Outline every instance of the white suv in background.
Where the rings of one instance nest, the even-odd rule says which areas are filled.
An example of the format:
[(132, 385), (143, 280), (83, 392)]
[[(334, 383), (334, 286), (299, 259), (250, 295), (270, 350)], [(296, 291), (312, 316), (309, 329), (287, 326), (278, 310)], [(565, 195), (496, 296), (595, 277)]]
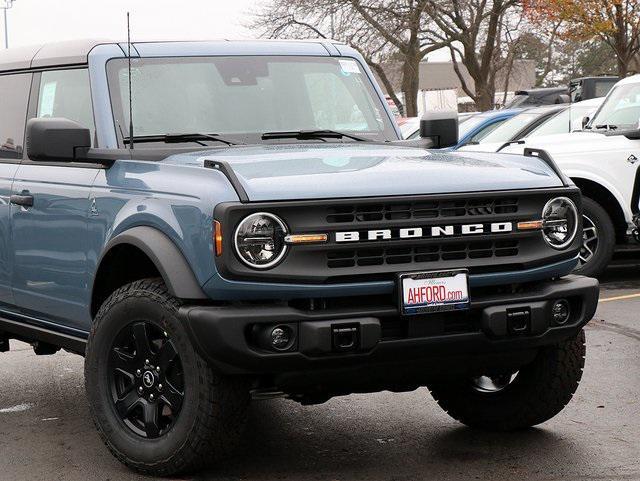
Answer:
[(595, 276), (602, 272), (611, 259), (616, 244), (628, 242), (630, 234), (635, 233), (633, 219), (639, 213), (640, 187), (638, 172), (640, 153), (640, 74), (622, 80), (613, 88), (587, 125), (584, 131), (525, 139), (520, 143), (503, 148), (502, 152), (521, 153), (527, 148), (543, 149), (549, 153), (562, 171), (580, 187), (584, 196), (584, 238), (578, 270), (581, 274)]

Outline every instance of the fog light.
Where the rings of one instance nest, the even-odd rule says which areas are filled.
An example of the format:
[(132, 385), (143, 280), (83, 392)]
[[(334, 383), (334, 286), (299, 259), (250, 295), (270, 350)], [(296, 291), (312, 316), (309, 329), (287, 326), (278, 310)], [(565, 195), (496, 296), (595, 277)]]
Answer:
[(271, 346), (276, 350), (281, 351), (287, 350), (292, 346), (294, 338), (293, 332), (290, 327), (285, 325), (280, 325), (282, 326), (277, 326), (272, 329), (270, 335)]
[(562, 299), (554, 302), (552, 309), (552, 315), (554, 323), (558, 325), (562, 325), (566, 323), (569, 319), (570, 315), (570, 306), (567, 300)]

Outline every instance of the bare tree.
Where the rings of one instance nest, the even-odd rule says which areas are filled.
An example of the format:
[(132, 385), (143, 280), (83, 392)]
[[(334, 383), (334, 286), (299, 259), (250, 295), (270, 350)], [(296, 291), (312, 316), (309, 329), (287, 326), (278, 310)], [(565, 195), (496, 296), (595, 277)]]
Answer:
[[(459, 77), (463, 91), (472, 98), (479, 110), (489, 110), (495, 105), (496, 74), (507, 65), (509, 59), (503, 54), (505, 25), (511, 18), (508, 14), (519, 4), (519, 0), (430, 0), (425, 10), (427, 14), (437, 26), (443, 39), (449, 46), (454, 69)], [(474, 85), (469, 85), (460, 65), (464, 65)]]

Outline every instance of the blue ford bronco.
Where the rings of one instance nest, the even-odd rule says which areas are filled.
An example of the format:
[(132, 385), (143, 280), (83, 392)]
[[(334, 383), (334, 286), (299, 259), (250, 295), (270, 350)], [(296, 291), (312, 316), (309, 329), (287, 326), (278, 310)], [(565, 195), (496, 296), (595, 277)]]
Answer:
[(4, 51), (0, 56), (0, 347), (7, 352), (12, 338), (30, 342), (37, 354), (53, 354), (62, 348), (85, 356), (86, 391), (96, 429), (114, 456), (133, 469), (158, 476), (194, 470), (224, 457), (240, 442), (250, 400), (281, 396), (309, 405), (354, 392), (411, 391), (425, 385), (442, 408), (468, 427), (493, 430), (516, 430), (544, 422), (562, 410), (578, 387), (585, 357), (584, 325), (593, 317), (598, 297), (597, 280), (572, 275), (581, 244), (581, 194), (543, 151), (527, 151), (527, 155), (439, 153), (425, 147), (455, 145), (457, 125), (445, 114), (423, 120), (423, 139), (403, 142), (382, 94), (362, 57), (345, 45), (324, 41), (155, 42), (127, 44), (82, 41)]

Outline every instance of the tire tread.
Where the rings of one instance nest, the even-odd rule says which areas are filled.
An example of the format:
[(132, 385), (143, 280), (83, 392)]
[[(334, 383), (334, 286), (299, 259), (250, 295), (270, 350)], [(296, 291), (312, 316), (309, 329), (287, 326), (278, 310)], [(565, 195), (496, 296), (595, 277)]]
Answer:
[[(91, 406), (94, 423), (103, 442), (115, 457), (124, 464), (138, 472), (148, 475), (165, 476), (194, 472), (211, 462), (228, 456), (238, 443), (244, 428), (244, 417), (249, 400), (245, 386), (239, 382), (216, 375), (204, 359), (196, 352), (196, 365), (200, 385), (199, 394), (198, 411), (189, 436), (171, 457), (151, 463), (141, 462), (120, 451), (110, 443), (108, 437), (98, 422)], [(120, 288), (113, 292), (100, 308), (93, 324), (86, 352), (92, 351), (92, 342), (108, 311), (117, 304), (131, 298), (142, 297), (150, 298), (159, 303), (171, 312), (177, 312), (182, 302), (170, 295), (162, 279), (151, 278), (135, 281)]]
[(584, 367), (586, 350), (584, 330), (574, 339), (542, 348), (532, 364), (523, 368), (511, 386), (507, 386), (504, 393), (481, 394), (471, 390), (469, 381), (443, 382), (430, 386), (431, 393), (436, 401), (451, 417), (468, 426), (491, 431), (511, 431), (523, 429), (540, 424), (550, 419), (562, 411), (572, 398), (578, 387)]

